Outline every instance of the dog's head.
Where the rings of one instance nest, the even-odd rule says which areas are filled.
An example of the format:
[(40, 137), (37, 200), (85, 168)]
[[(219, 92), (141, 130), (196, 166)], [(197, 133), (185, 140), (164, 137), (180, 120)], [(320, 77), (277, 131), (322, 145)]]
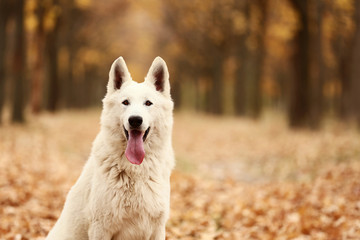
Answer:
[(109, 81), (107, 87), (107, 93), (103, 101), (104, 108), (101, 120), (102, 126), (109, 130), (112, 136), (117, 138), (126, 143), (125, 154), (128, 160), (134, 164), (141, 164), (145, 156), (145, 150), (161, 145), (161, 141), (171, 139), (172, 116), (173, 104), (170, 94), (169, 73), (165, 61), (159, 57), (155, 58), (143, 83), (138, 83), (132, 80), (124, 59), (120, 56), (112, 65), (109, 74)]

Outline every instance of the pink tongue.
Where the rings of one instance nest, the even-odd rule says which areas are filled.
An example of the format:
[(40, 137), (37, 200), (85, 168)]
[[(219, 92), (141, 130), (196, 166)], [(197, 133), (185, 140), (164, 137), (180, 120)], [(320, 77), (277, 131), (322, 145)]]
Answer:
[(129, 132), (129, 138), (125, 152), (125, 154), (128, 160), (133, 164), (135, 164), (140, 165), (144, 159), (145, 153), (143, 145), (143, 141), (142, 136), (143, 138), (143, 133), (139, 131), (133, 130)]

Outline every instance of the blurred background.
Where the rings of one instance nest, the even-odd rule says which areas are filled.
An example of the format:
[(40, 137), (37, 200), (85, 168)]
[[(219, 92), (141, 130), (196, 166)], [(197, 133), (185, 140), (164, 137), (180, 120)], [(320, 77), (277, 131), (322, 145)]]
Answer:
[(165, 59), (169, 66), (174, 100), (178, 109), (222, 115), (234, 115), (258, 118), (267, 110), (275, 110), (286, 115), (290, 126), (319, 128), (324, 117), (334, 117), (341, 120), (360, 121), (360, 2), (352, 0), (235, 0), (213, 1), (141, 0), (137, 1), (49, 0), (0, 0), (0, 114), (9, 109), (9, 116), (0, 118), (20, 122), (25, 121), (24, 113), (38, 114), (42, 111), (55, 111), (68, 108), (85, 108), (99, 105), (104, 94), (110, 63), (120, 55), (124, 57), (135, 81), (142, 81), (153, 58), (159, 55)]
[(360, 239), (360, 0), (102, 0), (0, 0), (0, 239), (44, 239), (60, 214), (67, 193), (78, 177), (89, 155), (91, 144), (99, 130), (99, 118), (111, 64), (118, 56), (123, 56), (135, 81), (142, 82), (154, 58), (159, 55), (167, 62), (175, 105), (173, 143), (176, 156), (176, 167), (172, 174), (171, 212), (167, 227), (167, 240), (250, 239), (294, 239), (301, 240)]

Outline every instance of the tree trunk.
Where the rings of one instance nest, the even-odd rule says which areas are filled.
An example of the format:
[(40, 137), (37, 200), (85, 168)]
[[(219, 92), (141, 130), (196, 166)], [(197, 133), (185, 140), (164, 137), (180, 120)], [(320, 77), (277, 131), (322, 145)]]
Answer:
[(241, 59), (239, 64), (236, 70), (236, 74), (234, 88), (234, 106), (235, 114), (238, 116), (245, 116), (246, 112), (246, 88), (247, 72), (247, 68), (246, 66), (248, 65), (246, 56), (248, 56), (247, 51), (247, 49), (244, 42), (240, 43), (239, 44), (243, 45), (239, 48), (242, 48), (242, 54), (236, 58)]
[(175, 62), (174, 72), (170, 78), (174, 81), (171, 88), (172, 95), (175, 105), (174, 104), (175, 109), (180, 110), (183, 106), (184, 100), (182, 97), (183, 94), (182, 89), (182, 85), (189, 79), (186, 79), (187, 76), (185, 71), (183, 70), (185, 69), (189, 69), (190, 67), (191, 66), (186, 63), (186, 59), (179, 57)]
[(352, 106), (353, 112), (356, 118), (359, 125), (360, 127), (360, 70), (359, 66), (360, 60), (360, 1), (355, 1), (355, 20), (356, 28), (354, 36), (353, 49), (353, 54), (351, 68), (351, 75), (352, 95), (353, 102)]
[(62, 39), (64, 45), (65, 45), (68, 52), (68, 62), (66, 71), (64, 75), (63, 92), (64, 104), (67, 108), (71, 108), (76, 107), (77, 95), (77, 90), (75, 87), (74, 77), (73, 75), (74, 59), (77, 51), (78, 45), (76, 38), (74, 37), (78, 30), (73, 21), (78, 21), (80, 14), (75, 8), (74, 4), (74, 0), (69, 0), (65, 7), (66, 11), (64, 11), (64, 39)]
[(255, 2), (261, 13), (260, 20), (259, 32), (257, 34), (257, 43), (258, 47), (254, 55), (254, 68), (253, 73), (254, 75), (252, 85), (252, 92), (250, 95), (250, 116), (253, 118), (259, 118), (262, 108), (261, 80), (263, 75), (264, 67), (265, 53), (266, 55), (265, 46), (265, 41), (266, 33), (267, 25), (266, 27), (267, 13), (267, 0), (259, 0)]
[(313, 83), (311, 87), (312, 91), (310, 118), (310, 127), (314, 129), (319, 129), (323, 112), (323, 95), (322, 93), (324, 81), (324, 69), (322, 41), (323, 40), (322, 17), (323, 10), (322, 1), (316, 0), (314, 4), (312, 14), (312, 22), (315, 23), (311, 25), (316, 26), (311, 37), (313, 42), (312, 47), (311, 53), (313, 54), (312, 60), (313, 60), (312, 64), (314, 68), (312, 76), (312, 83)]
[[(235, 75), (234, 94), (234, 108), (236, 116), (245, 116), (246, 112), (246, 84), (248, 69), (248, 60), (249, 52), (246, 43), (249, 33), (249, 29), (247, 26), (245, 32), (240, 36), (235, 38), (236, 57), (238, 64)], [(243, 11), (245, 16), (247, 22), (249, 19), (249, 1), (244, 1)]]
[(33, 113), (38, 114), (41, 110), (42, 103), (44, 76), (44, 53), (45, 33), (43, 25), (44, 23), (44, 19), (45, 9), (43, 0), (38, 0), (38, 7), (36, 13), (37, 13), (38, 25), (36, 31), (36, 37), (35, 35), (36, 43), (35, 45), (36, 49), (36, 54), (35, 58), (33, 78), (31, 84), (32, 84), (31, 91), (31, 100), (30, 98), (31, 105), (31, 109)]
[[(54, 112), (58, 109), (59, 100), (60, 92), (59, 82), (58, 65), (58, 44), (57, 40), (58, 40), (59, 17), (56, 17), (55, 24), (54, 28), (47, 33), (46, 40), (47, 47), (46, 49), (47, 53), (48, 71), (48, 89), (47, 106), (47, 110)], [(57, 5), (57, 1), (54, 1), (54, 5)]]
[(309, 36), (308, 9), (308, 0), (291, 0), (291, 2), (298, 15), (299, 21), (299, 27), (295, 35), (294, 40), (294, 52), (293, 57), (294, 71), (294, 75), (292, 83), (291, 95), (290, 99), (289, 120), (290, 126), (295, 128), (300, 127), (307, 127), (309, 120), (309, 108), (310, 104), (309, 99), (309, 89), (310, 85), (309, 70), (308, 62), (309, 64)]
[(181, 79), (177, 76), (175, 81), (173, 82), (171, 90), (172, 93), (171, 94), (172, 97), (174, 102), (174, 106), (175, 110), (179, 110), (181, 107), (181, 84), (178, 82), (183, 79)]
[[(351, 93), (350, 68), (352, 56), (352, 48), (348, 46), (352, 46), (352, 36), (348, 36), (345, 34), (339, 34), (342, 30), (343, 26), (343, 22), (338, 21), (334, 27), (334, 33), (335, 38), (332, 43), (332, 47), (334, 50), (334, 54), (337, 59), (337, 71), (338, 77), (340, 81), (341, 87), (341, 92), (339, 98), (339, 103), (335, 106), (337, 115), (341, 120), (345, 120), (349, 118), (351, 114)], [(334, 6), (331, 7), (331, 13), (335, 19), (341, 19), (342, 12)]]
[[(216, 53), (212, 56), (213, 58), (212, 72), (211, 81), (212, 85), (211, 86), (211, 94), (208, 99), (210, 104), (210, 112), (214, 114), (219, 115), (223, 113), (223, 67), (224, 57), (222, 53), (221, 54), (220, 49), (216, 49), (215, 51)], [(216, 46), (213, 47), (216, 48)]]
[(350, 61), (352, 54), (351, 50), (346, 50), (345, 48), (346, 55), (342, 57), (339, 61), (339, 68), (341, 84), (341, 93), (340, 100), (339, 113), (339, 117), (344, 120), (344, 119), (348, 119), (351, 114), (351, 96), (350, 92), (351, 92), (350, 70)]
[(59, 90), (58, 68), (57, 70), (58, 63), (57, 58), (58, 60), (58, 53), (56, 43), (56, 31), (52, 32), (48, 33), (47, 42), (48, 42), (48, 46), (47, 50), (48, 54), (48, 76), (49, 80), (48, 91), (48, 102), (47, 109), (52, 112), (56, 111), (58, 106)]
[(13, 122), (18, 122), (20, 123), (25, 121), (24, 115), (25, 105), (25, 88), (26, 54), (25, 43), (24, 20), (24, 0), (16, 0), (14, 7), (15, 17), (15, 41), (14, 60), (13, 64), (14, 78), (13, 106), (12, 119)]
[(6, 74), (5, 70), (6, 58), (5, 53), (6, 55), (6, 39), (7, 41), (6, 33), (7, 13), (8, 9), (7, 8), (7, 4), (8, 0), (0, 0), (0, 124), (2, 121), (2, 113), (4, 105), (5, 97), (5, 86)]

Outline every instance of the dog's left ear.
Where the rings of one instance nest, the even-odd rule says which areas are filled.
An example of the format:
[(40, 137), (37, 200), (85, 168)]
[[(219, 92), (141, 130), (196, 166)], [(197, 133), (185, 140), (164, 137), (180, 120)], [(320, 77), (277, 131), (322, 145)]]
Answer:
[(170, 91), (169, 74), (167, 66), (164, 60), (160, 57), (156, 57), (153, 62), (145, 79), (145, 82), (147, 82), (153, 85), (156, 89), (158, 91), (167, 96), (170, 96)]

